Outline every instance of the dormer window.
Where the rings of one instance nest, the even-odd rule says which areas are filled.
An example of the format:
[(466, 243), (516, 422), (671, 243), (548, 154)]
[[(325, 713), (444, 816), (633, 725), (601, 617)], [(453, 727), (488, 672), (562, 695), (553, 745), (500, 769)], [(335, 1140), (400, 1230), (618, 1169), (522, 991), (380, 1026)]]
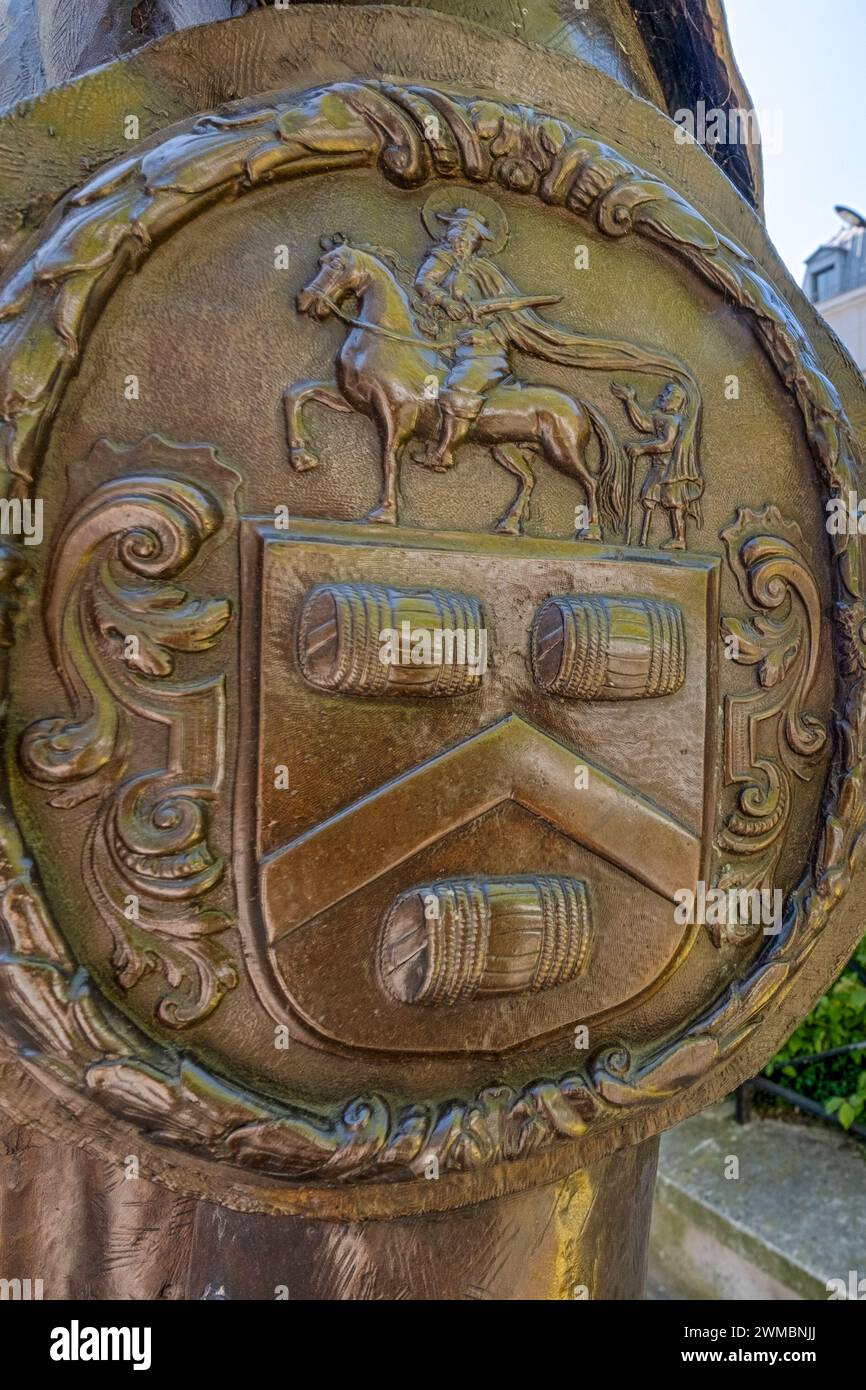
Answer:
[(812, 272), (812, 292), (811, 297), (815, 303), (823, 302), (833, 297), (836, 292), (836, 266), (832, 264), (820, 267)]

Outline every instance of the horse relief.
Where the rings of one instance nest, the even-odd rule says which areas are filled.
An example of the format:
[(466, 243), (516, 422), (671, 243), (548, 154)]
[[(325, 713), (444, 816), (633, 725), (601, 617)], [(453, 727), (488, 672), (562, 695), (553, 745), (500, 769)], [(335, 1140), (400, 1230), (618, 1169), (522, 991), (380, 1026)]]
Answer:
[[(375, 422), (382, 448), (382, 495), (365, 520), (394, 525), (398, 520), (398, 475), (404, 458), (441, 473), (450, 470), (464, 441), (488, 447), (494, 461), (518, 479), (517, 494), (494, 528), (503, 534), (521, 535), (535, 481), (533, 463), (538, 457), (580, 484), (584, 502), (577, 540), (597, 540), (614, 535), (630, 544), (636, 449), (623, 449), (603, 415), (590, 403), (553, 386), (520, 381), (512, 363), (515, 350), (541, 361), (587, 370), (643, 372), (666, 379), (678, 404), (679, 445), (694, 461), (694, 487), (703, 490), (696, 462), (701, 396), (688, 370), (669, 354), (628, 342), (582, 335), (542, 318), (537, 309), (559, 302), (560, 296), (522, 294), (491, 257), (507, 242), (507, 225), (501, 207), (473, 190), (440, 190), (429, 198), (421, 215), (434, 243), (412, 279), (394, 253), (335, 237), (323, 240), (317, 271), (297, 296), (297, 311), (321, 322), (336, 316), (348, 330), (336, 360), (335, 380), (308, 380), (285, 387), (284, 401), (291, 465), (300, 472), (318, 465), (306, 432), (303, 408), (311, 401), (342, 413), (359, 412)], [(587, 454), (593, 437), (600, 451), (597, 469), (591, 468)], [(673, 544), (679, 545), (685, 528), (674, 527)], [(611, 387), (617, 397), (634, 388)]]

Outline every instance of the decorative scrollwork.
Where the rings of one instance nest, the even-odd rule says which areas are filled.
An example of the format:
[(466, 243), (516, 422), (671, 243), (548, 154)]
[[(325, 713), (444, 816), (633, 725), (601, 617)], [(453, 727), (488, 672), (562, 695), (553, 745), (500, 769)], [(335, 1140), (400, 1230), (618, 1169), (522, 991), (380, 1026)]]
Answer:
[[(178, 654), (207, 651), (218, 641), (232, 614), (225, 598), (197, 598), (172, 582), (191, 567), (204, 544), (217, 536), (229, 518), (238, 477), (207, 448), (174, 445), (155, 435), (131, 449), (100, 442), (86, 463), (90, 492), (73, 510), (59, 538), (45, 592), (45, 627), (51, 653), (73, 714), (39, 719), (24, 732), (19, 751), (21, 766), (34, 782), (51, 789), (53, 805), (69, 807), (96, 796), (103, 798), (87, 839), (83, 866), (85, 882), (116, 942), (112, 961), (120, 986), (127, 990), (159, 961), (173, 989), (159, 1004), (158, 1017), (174, 1027), (195, 1021), (211, 1010), (235, 980), (233, 967), (214, 937), (228, 926), (225, 913), (201, 910), (200, 900), (222, 877), (225, 863), (209, 844), (208, 804), (221, 782), (223, 761), (224, 692), (222, 675), (193, 682), (172, 679)], [(130, 774), (132, 735), (137, 718), (168, 726), (166, 765)], [(115, 477), (119, 460), (126, 471)], [(93, 486), (103, 471), (108, 479)]]
[[(734, 662), (755, 667), (760, 690), (743, 695), (725, 696), (725, 783), (740, 786), (737, 808), (729, 815), (717, 840), (720, 848), (743, 858), (722, 868), (718, 881), (719, 887), (770, 887), (793, 802), (793, 777), (809, 780), (809, 762), (826, 746), (827, 732), (821, 721), (803, 710), (816, 676), (820, 637), (821, 607), (819, 592), (801, 551), (802, 537), (798, 525), (784, 520), (774, 506), (767, 506), (758, 513), (744, 508), (721, 534), (742, 596), (757, 616), (752, 619), (725, 618), (721, 628)], [(772, 742), (779, 757), (761, 756), (759, 748)], [(771, 731), (762, 744), (762, 727)]]

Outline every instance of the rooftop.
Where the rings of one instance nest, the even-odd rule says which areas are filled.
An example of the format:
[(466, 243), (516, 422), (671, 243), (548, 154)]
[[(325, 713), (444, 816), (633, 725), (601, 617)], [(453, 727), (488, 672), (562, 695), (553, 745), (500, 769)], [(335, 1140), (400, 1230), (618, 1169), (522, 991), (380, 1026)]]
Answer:
[(807, 258), (803, 288), (815, 304), (819, 304), (866, 285), (866, 217), (850, 208), (839, 205), (835, 210), (842, 220), (842, 225), (834, 236), (822, 245)]

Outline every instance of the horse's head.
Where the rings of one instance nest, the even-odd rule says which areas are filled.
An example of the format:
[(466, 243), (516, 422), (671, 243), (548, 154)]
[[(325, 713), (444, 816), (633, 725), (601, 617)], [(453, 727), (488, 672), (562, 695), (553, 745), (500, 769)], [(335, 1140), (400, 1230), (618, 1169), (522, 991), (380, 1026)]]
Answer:
[(342, 236), (322, 239), (323, 254), (319, 257), (317, 273), (297, 295), (296, 303), (299, 312), (320, 320), (326, 319), (332, 311), (330, 304), (338, 305), (350, 293), (357, 293), (362, 286), (366, 271), (363, 254), (348, 244)]

